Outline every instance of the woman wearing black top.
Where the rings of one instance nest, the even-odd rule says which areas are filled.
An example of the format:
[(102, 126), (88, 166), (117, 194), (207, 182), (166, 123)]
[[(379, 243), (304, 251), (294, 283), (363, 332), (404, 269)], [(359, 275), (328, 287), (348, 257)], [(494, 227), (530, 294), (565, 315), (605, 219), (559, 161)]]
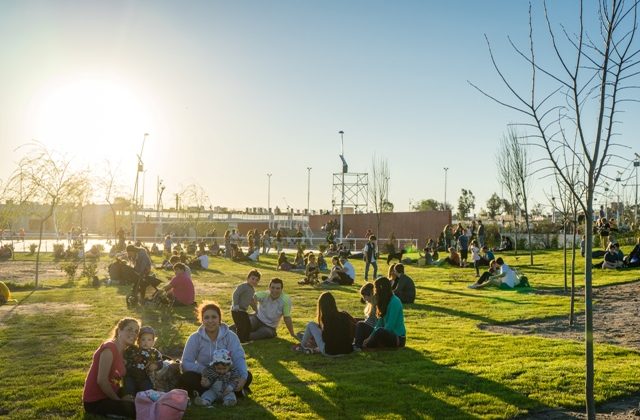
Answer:
[(355, 322), (352, 316), (344, 311), (338, 311), (335, 299), (330, 292), (324, 292), (319, 296), (317, 307), (317, 322), (312, 321), (307, 324), (304, 334), (301, 340), (301, 345), (295, 346), (293, 350), (309, 353), (322, 353), (326, 355), (334, 355), (347, 354), (353, 351), (352, 342), (353, 344)]

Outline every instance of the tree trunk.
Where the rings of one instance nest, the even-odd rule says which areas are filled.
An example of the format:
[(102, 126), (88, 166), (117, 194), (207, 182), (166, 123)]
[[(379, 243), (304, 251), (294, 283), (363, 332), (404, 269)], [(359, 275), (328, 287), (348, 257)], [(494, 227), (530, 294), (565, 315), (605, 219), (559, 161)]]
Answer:
[(568, 287), (568, 278), (567, 269), (568, 271), (567, 262), (567, 226), (566, 219), (563, 224), (563, 256), (564, 278), (564, 291), (566, 294)]
[[(586, 221), (585, 232), (586, 236), (585, 257), (585, 350), (585, 366), (586, 372), (585, 385), (586, 413), (588, 419), (595, 419), (594, 386), (594, 353), (593, 330), (592, 286), (592, 269), (593, 229), (593, 221), (592, 217), (593, 211), (593, 196), (591, 192), (587, 197), (587, 210), (585, 216)], [(593, 192), (593, 189), (588, 190)]]
[(39, 238), (36, 256), (35, 280), (35, 288), (39, 288), (39, 274), (40, 256), (40, 252), (43, 234), (44, 226), (46, 219), (41, 219), (40, 223), (39, 232)]
[(576, 253), (575, 244), (577, 233), (577, 215), (574, 210), (574, 222), (573, 226), (572, 247), (571, 275), (571, 281), (570, 304), (570, 325), (573, 326), (575, 321), (575, 275)]
[(529, 248), (530, 258), (530, 264), (532, 267), (534, 263), (533, 252), (533, 245), (531, 239), (531, 234), (529, 220), (529, 216), (528, 207), (526, 199), (525, 200), (524, 206), (525, 208), (525, 220), (527, 231)]

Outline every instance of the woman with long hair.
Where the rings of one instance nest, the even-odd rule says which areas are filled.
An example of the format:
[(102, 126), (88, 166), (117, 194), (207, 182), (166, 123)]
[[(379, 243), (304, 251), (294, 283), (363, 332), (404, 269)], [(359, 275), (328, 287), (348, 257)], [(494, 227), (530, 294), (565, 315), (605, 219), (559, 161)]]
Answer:
[(371, 335), (363, 341), (363, 349), (381, 348), (385, 347), (390, 348), (404, 347), (406, 342), (406, 331), (404, 323), (404, 319), (402, 303), (398, 297), (393, 294), (390, 279), (383, 277), (379, 277), (374, 284), (374, 296), (378, 320)]
[(354, 344), (355, 348), (360, 349), (362, 348), (364, 340), (371, 335), (377, 322), (376, 309), (374, 298), (374, 283), (368, 282), (360, 288), (361, 302), (365, 304), (364, 313), (364, 318), (357, 320), (355, 330), (355, 335)]
[(118, 322), (111, 339), (101, 344), (94, 354), (91, 365), (84, 384), (83, 399), (84, 409), (88, 413), (104, 416), (112, 415), (130, 418), (135, 418), (136, 412), (132, 396), (125, 396), (120, 385), (126, 373), (124, 358), (124, 353), (127, 348), (135, 343), (140, 329), (140, 324), (137, 319), (129, 318), (123, 318)]
[(309, 353), (321, 353), (327, 355), (334, 355), (347, 354), (352, 352), (353, 332), (355, 322), (351, 315), (344, 311), (339, 311), (334, 296), (329, 292), (325, 292), (320, 295), (317, 304), (317, 314), (316, 321), (309, 322), (306, 327), (300, 345), (294, 346), (294, 350)]

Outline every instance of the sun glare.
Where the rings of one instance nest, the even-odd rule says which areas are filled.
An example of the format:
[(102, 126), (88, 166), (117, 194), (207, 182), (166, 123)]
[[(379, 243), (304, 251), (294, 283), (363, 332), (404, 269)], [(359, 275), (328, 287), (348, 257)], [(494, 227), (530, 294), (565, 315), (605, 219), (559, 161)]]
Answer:
[(150, 130), (149, 112), (143, 105), (135, 94), (125, 86), (109, 80), (95, 79), (82, 79), (53, 88), (43, 95), (42, 99), (36, 103), (33, 123), (35, 124), (35, 139), (58, 150), (87, 159), (97, 158), (108, 159), (118, 155), (118, 150), (124, 148), (130, 149), (132, 144), (137, 146), (143, 133)]

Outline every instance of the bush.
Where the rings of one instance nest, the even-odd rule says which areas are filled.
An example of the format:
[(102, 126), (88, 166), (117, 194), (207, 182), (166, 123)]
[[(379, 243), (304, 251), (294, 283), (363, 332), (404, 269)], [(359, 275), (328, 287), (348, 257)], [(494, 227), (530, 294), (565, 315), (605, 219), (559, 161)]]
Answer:
[(38, 245), (34, 243), (31, 243), (29, 246), (29, 255), (34, 255), (38, 247)]
[(62, 264), (60, 267), (61, 270), (64, 271), (70, 283), (74, 282), (77, 273), (78, 265), (76, 262), (69, 262)]
[(53, 254), (55, 259), (60, 259), (64, 258), (65, 254), (65, 251), (64, 244), (54, 244), (53, 247)]
[(81, 276), (87, 278), (89, 284), (92, 284), (94, 277), (97, 277), (98, 268), (96, 263), (94, 262), (90, 262), (92, 263), (87, 263), (84, 267), (81, 273)]

